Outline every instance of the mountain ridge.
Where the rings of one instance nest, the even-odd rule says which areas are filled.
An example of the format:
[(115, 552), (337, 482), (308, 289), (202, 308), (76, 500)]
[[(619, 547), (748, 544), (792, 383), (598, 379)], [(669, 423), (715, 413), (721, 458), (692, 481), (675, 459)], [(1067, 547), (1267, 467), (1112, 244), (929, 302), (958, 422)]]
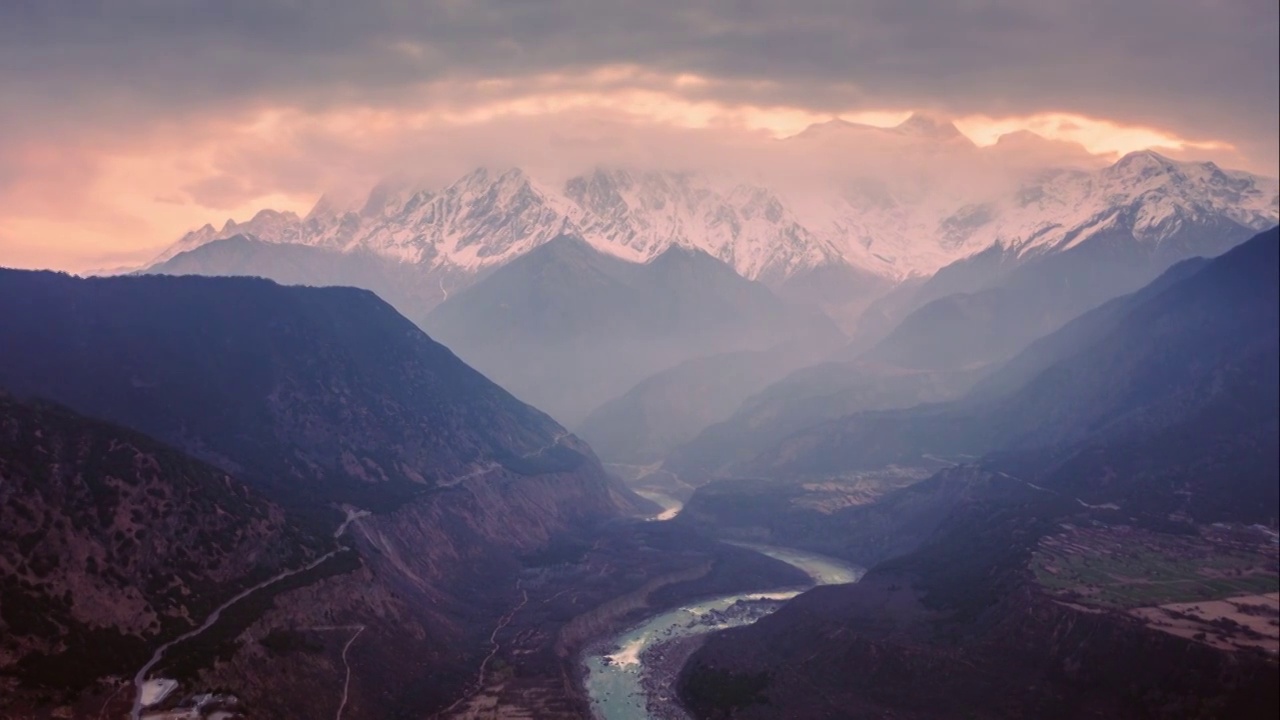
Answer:
[(516, 394), (545, 409), (572, 426), (608, 399), (621, 395), (646, 377), (693, 358), (743, 350), (762, 350), (790, 341), (800, 347), (842, 336), (825, 314), (783, 302), (763, 284), (743, 278), (726, 265), (699, 249), (670, 247), (645, 264), (631, 263), (601, 252), (580, 238), (562, 235), (503, 266), (435, 308), (421, 323), (470, 363)]
[(1274, 228), (1212, 260), (1175, 269), (1169, 281), (1157, 281), (1156, 288), (1121, 300), (1123, 316), (1117, 320), (1112, 309), (1103, 307), (1082, 318), (1086, 327), (1070, 326), (1057, 332), (1091, 340), (1090, 355), (1084, 356), (1069, 343), (1049, 337), (1024, 353), (1043, 353), (1046, 347), (1064, 353), (1050, 362), (1035, 356), (1019, 360), (1027, 369), (1015, 372), (1028, 380), (1018, 391), (985, 389), (982, 398), (902, 410), (853, 415), (802, 431), (755, 460), (755, 468), (772, 472), (836, 472), (907, 460), (922, 453), (981, 455), (1001, 449), (1026, 453), (1053, 446), (1074, 448), (1057, 463), (1074, 454), (1088, 455), (1104, 435), (1119, 444), (1125, 433), (1138, 430), (1150, 436), (1163, 427), (1173, 432), (1172, 420), (1199, 408), (1210, 414), (1219, 402), (1235, 402), (1241, 407), (1263, 401), (1236, 393), (1246, 379), (1257, 376), (1274, 383), (1274, 375), (1243, 372), (1242, 367), (1263, 368), (1276, 340), (1276, 310), (1267, 300), (1276, 298), (1275, 265), (1280, 229)]
[[(829, 266), (850, 267), (895, 281), (914, 275), (925, 275), (994, 245), (1014, 249), (1017, 256), (1061, 250), (1086, 227), (1119, 203), (1140, 207), (1142, 232), (1158, 241), (1163, 223), (1176, 222), (1178, 213), (1217, 213), (1256, 230), (1277, 217), (1277, 181), (1204, 163), (1174, 161), (1150, 151), (1138, 151), (1101, 170), (1044, 169), (1026, 176), (1011, 192), (971, 191), (970, 196), (948, 199), (876, 182), (859, 182), (819, 197), (808, 191), (783, 190), (744, 180), (715, 178), (698, 173), (599, 167), (558, 184), (545, 183), (517, 167), (500, 172), (481, 167), (438, 190), (407, 183), (385, 183), (374, 188), (361, 206), (344, 207), (322, 197), (305, 217), (265, 210), (243, 223), (228, 222), (220, 231), (208, 225), (187, 235), (155, 259), (152, 266), (206, 243), (236, 234), (252, 235), (265, 242), (304, 244), (347, 252), (361, 250), (420, 267), (423, 272), (469, 274), (500, 265), (561, 234), (577, 234), (599, 250), (635, 262), (647, 261), (672, 245), (697, 247), (731, 266), (744, 277), (778, 283), (795, 274)], [(950, 146), (929, 132), (923, 141)], [(936, 128), (933, 120), (916, 123)]]
[[(250, 478), (275, 491), (353, 502), (355, 494), (370, 507), (396, 504), (431, 489), (444, 480), (490, 464), (516, 473), (565, 470), (596, 462), (590, 450), (544, 413), (519, 401), (463, 362), (366, 289), (285, 287), (264, 279), (153, 276), (81, 279), (52, 272), (0, 271), (0, 298), (15, 311), (0, 321), (0, 335), (14, 341), (0, 364), (0, 385), (20, 394), (41, 396), (145, 432), (232, 471), (251, 468)], [(474, 434), (449, 436), (461, 418), (473, 422)], [(400, 437), (395, 455), (384, 456), (376, 449), (392, 437)], [(215, 345), (217, 337), (235, 338), (230, 346)]]

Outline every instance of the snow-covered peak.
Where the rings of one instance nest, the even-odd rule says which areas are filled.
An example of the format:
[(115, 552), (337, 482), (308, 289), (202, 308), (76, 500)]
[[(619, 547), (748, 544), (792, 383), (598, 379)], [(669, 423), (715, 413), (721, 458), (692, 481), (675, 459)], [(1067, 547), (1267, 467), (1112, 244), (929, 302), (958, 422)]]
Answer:
[(583, 176), (572, 178), (565, 184), (564, 197), (572, 204), (568, 214), (588, 240), (605, 250), (630, 259), (646, 261), (673, 247), (696, 248), (726, 263), (747, 278), (788, 275), (800, 269), (840, 261), (838, 250), (803, 227), (776, 193), (759, 186), (740, 184), (724, 189), (704, 177), (686, 173), (638, 172), (621, 169), (598, 169)]
[(186, 252), (223, 237), (221, 233), (211, 224), (207, 223), (201, 227), (187, 233), (175, 243), (151, 260), (151, 265), (159, 264), (181, 253)]
[(237, 222), (233, 219), (227, 219), (219, 230), (208, 224), (183, 236), (178, 242), (168, 248), (152, 261), (153, 265), (167, 260), (178, 254), (194, 249), (214, 240), (227, 238), (237, 235), (250, 235), (267, 242), (305, 242), (305, 234), (301, 226), (301, 221), (295, 213), (264, 209), (255, 214), (253, 218), (243, 223)]
[(268, 227), (275, 227), (280, 228), (297, 222), (299, 219), (295, 213), (287, 211), (283, 212), (270, 209), (262, 209), (247, 224), (261, 228)]
[(1273, 222), (1276, 215), (1277, 180), (1237, 171), (1224, 171), (1212, 162), (1183, 162), (1173, 160), (1152, 151), (1142, 151), (1129, 154), (1101, 173), (1105, 192), (1151, 203), (1166, 200), (1178, 204), (1193, 213), (1220, 213), (1242, 224), (1253, 226)]
[[(1121, 229), (1140, 242), (1158, 244), (1190, 224), (1206, 224), (1227, 220), (1259, 231), (1277, 223), (1277, 180), (1235, 171), (1225, 171), (1210, 163), (1179, 162), (1150, 151), (1133, 153), (1110, 166), (1093, 170), (1080, 166), (1038, 171), (1012, 190), (947, 196), (936, 184), (912, 185), (865, 178), (828, 194), (814, 194), (792, 200), (805, 226), (838, 247), (849, 264), (892, 278), (931, 274), (945, 265), (999, 245), (1021, 256), (1067, 250), (1108, 229)], [(1040, 143), (1039, 137), (1021, 136), (1007, 142)]]
[(251, 235), (266, 242), (283, 243), (302, 242), (304, 238), (300, 228), (300, 219), (295, 213), (264, 209), (255, 214), (250, 220), (244, 223), (229, 222), (220, 232), (221, 236), (242, 235)]
[(1099, 168), (1104, 164), (1100, 157), (1092, 154), (1080, 143), (1048, 138), (1028, 130), (1020, 130), (1000, 135), (996, 142), (980, 149), (982, 153), (1007, 168), (1021, 170), (1042, 171), (1047, 167), (1076, 168)]
[(1152, 151), (1132, 152), (1102, 171), (1055, 171), (1022, 186), (1014, 196), (1003, 200), (989, 212), (990, 221), (975, 230), (976, 245), (1000, 244), (1022, 255), (1065, 250), (1085, 242), (1099, 231), (1123, 228), (1140, 242), (1156, 244), (1180, 230), (1185, 224), (1225, 219), (1259, 230), (1277, 223), (1276, 180), (1233, 171), (1225, 172), (1212, 163), (1179, 162)]
[(495, 187), (500, 182), (509, 186), (518, 183), (523, 174), (519, 170), (514, 168), (499, 172), (491, 168), (482, 166), (475, 169), (460, 178), (447, 187), (443, 192), (458, 195), (475, 195), (483, 193)]
[[(1052, 168), (1056, 162), (1060, 162), (1064, 155), (1074, 156), (1090, 165), (1101, 165), (1099, 158), (1089, 153), (1083, 145), (1075, 142), (1051, 139), (1032, 131), (1024, 129), (1002, 134), (998, 137), (995, 143), (987, 147), (987, 151), (999, 153), (1024, 153), (1030, 155), (1026, 159), (1033, 162), (1037, 162), (1042, 169), (1047, 165)], [(1046, 163), (1045, 152), (1053, 153), (1053, 157)]]
[(896, 126), (884, 127), (852, 122), (839, 118), (812, 124), (790, 139), (810, 143), (839, 142), (883, 142), (887, 140), (923, 142), (927, 144), (956, 144), (969, 147), (973, 143), (949, 119), (939, 115), (921, 112), (915, 112)]
[(1149, 176), (1159, 174), (1177, 173), (1180, 164), (1152, 150), (1146, 149), (1131, 152), (1125, 155), (1105, 171), (1108, 176), (1119, 177)]

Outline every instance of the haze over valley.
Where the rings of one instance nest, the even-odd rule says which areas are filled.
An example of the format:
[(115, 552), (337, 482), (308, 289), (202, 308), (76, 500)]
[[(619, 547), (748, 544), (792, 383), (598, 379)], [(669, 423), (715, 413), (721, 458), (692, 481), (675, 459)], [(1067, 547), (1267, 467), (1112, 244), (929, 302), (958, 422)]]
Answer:
[(1088, 4), (1083, 21), (1051, 3), (832, 4), (802, 1), (786, 10), (757, 4), (373, 3), (359, 10), (257, 3), (0, 8), (0, 93), (0, 212), (0, 719), (421, 718), (1272, 718), (1280, 708), (1280, 202), (1277, 160), (1277, 9), (1263, 2)]

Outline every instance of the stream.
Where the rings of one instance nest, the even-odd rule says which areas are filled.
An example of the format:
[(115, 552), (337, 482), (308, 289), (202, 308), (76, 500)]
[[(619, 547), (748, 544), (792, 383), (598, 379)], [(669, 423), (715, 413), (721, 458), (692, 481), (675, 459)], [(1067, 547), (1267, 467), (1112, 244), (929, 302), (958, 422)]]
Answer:
[[(594, 645), (582, 656), (586, 674), (584, 685), (590, 700), (592, 715), (597, 720), (666, 720), (687, 717), (676, 701), (674, 683), (684, 661), (697, 646), (699, 637), (716, 631), (750, 624), (773, 612), (803, 590), (794, 588), (780, 588), (723, 596), (700, 601), (654, 615), (605, 641)], [(739, 544), (789, 564), (809, 574), (813, 586), (857, 582), (864, 573), (863, 569), (833, 558), (784, 547)], [(680, 508), (667, 506), (669, 498), (650, 497), (664, 506), (664, 513), (654, 520), (673, 518)]]

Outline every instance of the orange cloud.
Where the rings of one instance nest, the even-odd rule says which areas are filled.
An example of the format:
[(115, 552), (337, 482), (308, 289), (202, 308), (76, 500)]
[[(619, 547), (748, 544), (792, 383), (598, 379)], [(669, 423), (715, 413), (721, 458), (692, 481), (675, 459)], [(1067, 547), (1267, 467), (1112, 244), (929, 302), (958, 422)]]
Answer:
[[(501, 77), (443, 81), (422, 85), (398, 107), (359, 105), (314, 112), (298, 107), (263, 107), (223, 117), (202, 117), (135, 128), (127, 135), (53, 138), (23, 146), (8, 163), (17, 169), (8, 185), (0, 185), (0, 264), (84, 269), (148, 258), (189, 229), (230, 218), (245, 219), (264, 206), (304, 213), (322, 192), (336, 187), (362, 190), (389, 173), (409, 173), (443, 183), (478, 164), (533, 165), (568, 173), (592, 162), (728, 163), (833, 116), (868, 125), (894, 126), (910, 112), (892, 108), (829, 113), (798, 107), (717, 101), (756, 81), (723, 81), (689, 73), (665, 74), (630, 65), (614, 65), (576, 74), (549, 73), (515, 81)], [(979, 145), (989, 145), (1008, 132), (1030, 130), (1051, 139), (1078, 143), (1093, 154), (1108, 155), (1152, 147), (1233, 157), (1231, 145), (1214, 140), (1181, 138), (1169, 131), (1065, 113), (1043, 113), (1018, 117), (966, 116), (957, 120), (958, 127)]]
[(1133, 151), (1158, 147), (1179, 150), (1204, 150), (1229, 152), (1236, 150), (1231, 144), (1214, 140), (1194, 140), (1180, 137), (1170, 131), (1144, 126), (1124, 125), (1102, 118), (1094, 118), (1072, 113), (1048, 112), (1026, 116), (997, 118), (984, 115), (972, 115), (956, 119), (956, 125), (979, 145), (994, 144), (1002, 135), (1020, 130), (1029, 130), (1050, 139), (1078, 143), (1090, 152), (1099, 155), (1121, 155)]

